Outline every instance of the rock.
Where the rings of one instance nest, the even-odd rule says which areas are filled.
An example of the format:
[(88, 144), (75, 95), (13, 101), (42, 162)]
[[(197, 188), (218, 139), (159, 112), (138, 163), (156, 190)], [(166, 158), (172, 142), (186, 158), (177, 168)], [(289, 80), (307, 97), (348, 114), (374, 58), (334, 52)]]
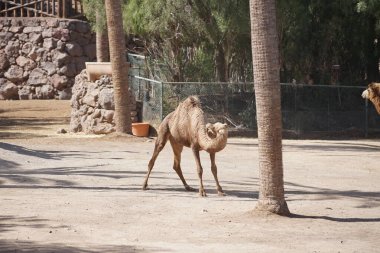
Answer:
[(97, 134), (107, 134), (111, 133), (115, 131), (115, 128), (112, 126), (108, 124), (100, 124), (96, 126), (91, 129), (90, 133)]
[(106, 88), (100, 91), (102, 92), (99, 93), (99, 97), (98, 101), (100, 106), (104, 109), (109, 110), (113, 110), (115, 109), (114, 98), (114, 94), (113, 89)]
[(43, 85), (41, 88), (41, 92), (43, 100), (44, 99), (50, 99), (54, 98), (54, 91), (52, 86), (50, 85)]
[(31, 26), (26, 27), (23, 29), (23, 33), (30, 33), (41, 34), (42, 32), (42, 27), (38, 25), (39, 26), (29, 27)]
[(12, 57), (17, 57), (17, 56), (19, 53), (19, 46), (20, 46), (18, 41), (14, 42), (16, 41), (9, 41), (7, 45), (4, 50), (5, 54)]
[(47, 50), (50, 50), (56, 47), (57, 43), (55, 39), (51, 38), (48, 38), (44, 39), (43, 43), (43, 47)]
[(26, 43), (22, 46), (21, 51), (22, 54), (27, 55), (32, 51), (33, 47), (34, 47), (32, 43), (28, 42)]
[(58, 51), (55, 51), (53, 55), (53, 61), (57, 63), (56, 64), (60, 67), (64, 64), (65, 64), (68, 59), (69, 59), (69, 55), (66, 53)]
[(96, 92), (93, 92), (89, 93), (85, 96), (83, 98), (83, 103), (93, 107), (97, 106), (96, 105), (96, 103), (98, 98), (98, 94)]
[(18, 33), (22, 31), (23, 29), (23, 27), (21, 26), (11, 26), (9, 30), (10, 32), (14, 33)]
[(69, 100), (72, 96), (72, 92), (71, 88), (67, 88), (61, 91), (59, 91), (59, 97), (58, 95), (59, 100)]
[(29, 86), (24, 86), (23, 88), (18, 91), (19, 99), (21, 100), (25, 100), (32, 99), (32, 94)]
[(15, 37), (17, 37), (19, 41), (25, 42), (29, 41), (29, 38), (27, 34), (22, 33), (20, 34), (15, 34)]
[(60, 134), (65, 134), (68, 132), (64, 129), (62, 128), (58, 130), (57, 133)]
[(54, 63), (50, 62), (41, 62), (41, 68), (45, 70), (47, 72), (48, 76), (50, 76), (56, 73), (57, 71), (56, 72), (56, 67)]
[(0, 32), (0, 42), (2, 42), (6, 44), (12, 39), (13, 35), (13, 33), (9, 32)]
[(66, 46), (66, 52), (71, 56), (77, 57), (82, 56), (83, 52), (82, 48), (81, 47), (78, 43), (74, 42), (67, 42), (65, 48)]
[(30, 73), (29, 78), (27, 82), (28, 85), (35, 86), (43, 85), (48, 83), (48, 79), (45, 71), (40, 68), (36, 68)]
[(6, 70), (9, 66), (10, 65), (7, 57), (4, 51), (0, 51), (0, 73), (2, 70)]
[(52, 37), (63, 41), (68, 41), (70, 39), (69, 30), (67, 29), (58, 28), (53, 32)]
[(51, 82), (54, 88), (61, 91), (62, 90), (67, 87), (68, 79), (66, 76), (62, 76), (57, 74), (54, 74), (50, 79)]
[(18, 88), (14, 83), (10, 82), (6, 79), (2, 78), (0, 78), (0, 100), (17, 99), (18, 97)]
[(23, 56), (19, 56), (16, 60), (17, 65), (19, 65), (19, 66), (24, 68), (26, 70), (31, 70), (35, 68), (36, 67), (36, 63), (32, 60)]
[(89, 59), (95, 59), (96, 57), (96, 45), (94, 44), (88, 44), (90, 45), (86, 45), (84, 48), (85, 55), (89, 57)]
[(114, 110), (102, 110), (102, 118), (100, 118), (104, 121), (109, 122), (107, 123), (112, 123), (114, 115)]
[(30, 42), (31, 42), (35, 44), (40, 43), (42, 41), (42, 37), (41, 33), (31, 33), (29, 36), (29, 38)]
[(82, 33), (88, 33), (90, 30), (90, 25), (89, 27), (88, 23), (82, 22), (78, 22), (77, 24), (76, 22), (75, 29), (76, 31)]
[(54, 28), (58, 27), (58, 20), (55, 18), (45, 18), (47, 26)]
[(63, 51), (65, 48), (66, 43), (60, 40), (58, 40), (56, 48), (61, 51)]
[(51, 28), (47, 28), (49, 29), (44, 29), (42, 33), (42, 37), (45, 38), (51, 38), (53, 35), (53, 29)]
[(7, 79), (14, 83), (21, 82), (23, 79), (23, 69), (20, 67), (16, 65), (12, 65), (4, 75)]
[(66, 65), (65, 65), (61, 68), (58, 70), (58, 74), (59, 73), (68, 77), (74, 77), (76, 74), (76, 67), (75, 63), (70, 63)]

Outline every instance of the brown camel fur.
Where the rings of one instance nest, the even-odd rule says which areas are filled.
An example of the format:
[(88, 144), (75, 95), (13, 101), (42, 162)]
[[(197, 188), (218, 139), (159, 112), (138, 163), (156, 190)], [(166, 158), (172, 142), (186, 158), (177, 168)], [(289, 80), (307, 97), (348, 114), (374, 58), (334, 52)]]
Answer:
[(173, 168), (176, 172), (184, 185), (186, 190), (191, 191), (195, 191), (186, 182), (183, 176), (180, 164), (181, 160), (181, 153), (184, 146), (191, 148), (193, 152), (196, 163), (200, 186), (199, 193), (202, 196), (206, 196), (203, 184), (202, 177), (203, 169), (200, 160), (199, 151), (204, 150), (210, 154), (211, 164), (211, 170), (215, 179), (218, 193), (220, 195), (225, 195), (219, 183), (217, 175), (217, 167), (215, 163), (215, 153), (224, 149), (226, 145), (228, 135), (227, 124), (218, 123), (205, 125), (204, 113), (200, 104), (199, 98), (195, 96), (191, 96), (178, 105), (176, 110), (167, 115), (159, 127), (158, 134), (153, 154), (148, 166), (148, 171), (143, 186), (143, 190), (147, 189), (148, 179), (152, 170), (157, 157), (166, 144), (167, 140), (169, 140), (174, 153), (174, 163)]
[(362, 97), (371, 101), (375, 107), (379, 115), (380, 115), (380, 83), (373, 83), (369, 84), (367, 89), (362, 93)]

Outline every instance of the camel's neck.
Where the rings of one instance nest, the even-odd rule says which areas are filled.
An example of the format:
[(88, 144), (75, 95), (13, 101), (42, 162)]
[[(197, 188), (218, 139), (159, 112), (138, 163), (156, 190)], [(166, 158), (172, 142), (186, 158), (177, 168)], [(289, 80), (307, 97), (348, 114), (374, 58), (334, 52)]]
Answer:
[(369, 96), (369, 100), (372, 102), (376, 109), (379, 115), (380, 113), (380, 97), (375, 95), (371, 95), (373, 96)]
[(214, 138), (210, 138), (207, 134), (205, 126), (204, 128), (199, 130), (198, 135), (198, 142), (201, 148), (206, 151), (210, 153), (215, 153), (220, 151), (224, 149), (226, 145), (227, 141), (227, 138), (228, 134), (226, 130), (223, 134), (217, 133), (217, 136)]

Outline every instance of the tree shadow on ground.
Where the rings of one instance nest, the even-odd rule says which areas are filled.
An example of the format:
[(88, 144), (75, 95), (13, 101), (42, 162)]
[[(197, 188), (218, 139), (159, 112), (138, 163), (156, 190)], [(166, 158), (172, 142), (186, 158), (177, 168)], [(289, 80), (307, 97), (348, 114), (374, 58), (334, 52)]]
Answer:
[(133, 253), (156, 252), (170, 252), (170, 250), (161, 248), (153, 247), (146, 247), (142, 248), (137, 246), (123, 245), (106, 245), (102, 246), (96, 245), (81, 247), (67, 245), (59, 243), (55, 244), (43, 244), (31, 241), (9, 240), (0, 240), (0, 252), (25, 253), (23, 252), (34, 253), (36, 252), (41, 253), (105, 253), (103, 252), (111, 253)]
[(291, 214), (290, 218), (299, 219), (315, 219), (332, 221), (337, 222), (349, 222), (347, 223), (354, 222), (380, 222), (380, 218), (342, 218), (326, 216), (321, 216), (307, 215), (295, 214)]

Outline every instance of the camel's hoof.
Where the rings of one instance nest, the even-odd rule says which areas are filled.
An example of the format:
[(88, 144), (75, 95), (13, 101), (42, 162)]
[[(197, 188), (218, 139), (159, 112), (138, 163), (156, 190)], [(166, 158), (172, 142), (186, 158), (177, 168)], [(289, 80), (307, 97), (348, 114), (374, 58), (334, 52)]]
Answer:
[(207, 197), (207, 195), (205, 191), (203, 190), (204, 191), (200, 190), (199, 193), (200, 196), (203, 197)]
[(226, 196), (228, 194), (226, 194), (222, 191), (218, 191), (218, 196)]
[(185, 189), (188, 191), (192, 191), (193, 192), (197, 190), (189, 186), (185, 186)]
[(143, 191), (148, 190), (149, 190), (149, 187), (147, 186), (143, 186), (142, 189)]

